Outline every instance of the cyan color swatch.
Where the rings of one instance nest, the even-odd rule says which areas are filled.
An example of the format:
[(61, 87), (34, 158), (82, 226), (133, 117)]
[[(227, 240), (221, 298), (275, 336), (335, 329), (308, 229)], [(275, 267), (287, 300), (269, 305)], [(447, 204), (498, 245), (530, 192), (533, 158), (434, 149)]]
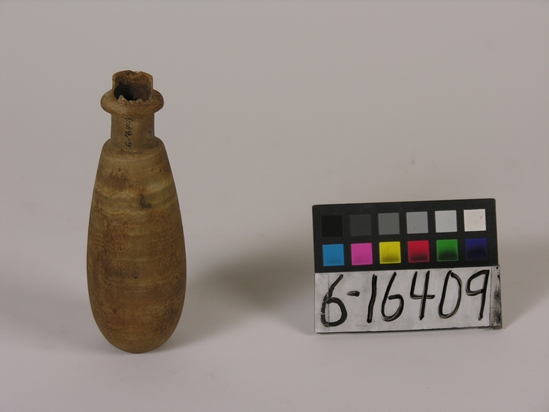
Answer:
[(324, 266), (328, 267), (333, 266), (344, 266), (345, 262), (344, 257), (344, 248), (343, 244), (326, 244), (322, 246), (323, 262)]

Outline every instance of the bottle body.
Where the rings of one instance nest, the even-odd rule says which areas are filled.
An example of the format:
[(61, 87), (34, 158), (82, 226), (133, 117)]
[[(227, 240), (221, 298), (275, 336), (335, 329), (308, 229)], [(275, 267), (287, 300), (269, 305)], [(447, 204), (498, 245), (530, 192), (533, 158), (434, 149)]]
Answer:
[[(87, 266), (88, 287), (91, 306), (96, 323), (107, 340), (119, 349), (137, 353), (152, 350), (166, 342), (176, 328), (183, 309), (186, 283), (186, 263), (183, 230), (177, 194), (167, 154), (163, 142), (141, 126), (150, 122), (131, 113), (113, 116), (112, 138), (104, 144), (100, 158), (93, 192), (88, 235)], [(135, 141), (136, 136), (146, 140), (141, 144)], [(131, 132), (129, 136), (123, 136), (128, 127)]]

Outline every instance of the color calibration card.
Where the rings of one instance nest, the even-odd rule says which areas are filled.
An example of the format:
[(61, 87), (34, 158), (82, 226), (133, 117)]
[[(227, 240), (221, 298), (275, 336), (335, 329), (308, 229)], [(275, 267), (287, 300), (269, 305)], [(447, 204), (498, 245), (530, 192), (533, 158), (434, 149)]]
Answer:
[(313, 205), (314, 254), (315, 262), (315, 329), (317, 333), (388, 331), (477, 327), (501, 328), (500, 278), (498, 262), (495, 199), (465, 200), (327, 205)]

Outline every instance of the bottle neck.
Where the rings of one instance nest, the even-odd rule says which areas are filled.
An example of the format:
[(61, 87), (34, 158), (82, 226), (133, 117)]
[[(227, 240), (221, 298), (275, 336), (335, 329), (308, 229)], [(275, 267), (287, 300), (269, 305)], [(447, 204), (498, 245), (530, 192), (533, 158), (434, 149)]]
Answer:
[(113, 74), (113, 86), (111, 90), (104, 94), (101, 100), (101, 105), (104, 110), (111, 114), (111, 145), (117, 149), (129, 152), (136, 152), (157, 147), (158, 141), (154, 134), (154, 113), (161, 109), (164, 103), (162, 95), (152, 87), (152, 76), (143, 72), (134, 72), (127, 70)]
[(111, 144), (118, 149), (130, 152), (140, 151), (156, 147), (158, 143), (154, 133), (154, 114), (143, 117), (131, 117), (129, 114), (125, 116), (113, 115), (111, 117)]

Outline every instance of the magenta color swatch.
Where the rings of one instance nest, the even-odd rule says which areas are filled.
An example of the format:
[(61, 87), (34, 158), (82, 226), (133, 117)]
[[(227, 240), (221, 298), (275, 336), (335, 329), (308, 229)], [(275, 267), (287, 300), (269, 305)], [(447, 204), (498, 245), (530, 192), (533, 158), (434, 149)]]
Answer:
[(409, 263), (413, 263), (428, 262), (430, 261), (429, 244), (429, 240), (417, 240), (415, 241), (408, 241), (408, 259)]
[(372, 243), (354, 243), (349, 246), (351, 246), (351, 262), (353, 266), (368, 265), (373, 264)]

